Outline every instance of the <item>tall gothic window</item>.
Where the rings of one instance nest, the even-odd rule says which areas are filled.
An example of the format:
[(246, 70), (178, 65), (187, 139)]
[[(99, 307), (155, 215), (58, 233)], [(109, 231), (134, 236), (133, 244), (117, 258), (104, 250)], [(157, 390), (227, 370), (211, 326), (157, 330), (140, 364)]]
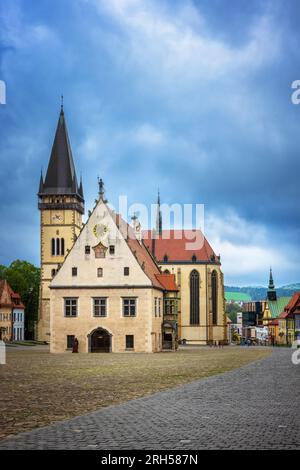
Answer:
[(212, 273), (211, 283), (212, 307), (212, 321), (213, 325), (217, 325), (218, 309), (218, 281), (217, 272), (214, 270)]
[(52, 238), (51, 243), (51, 252), (52, 256), (64, 256), (65, 254), (65, 242), (64, 238), (58, 238), (56, 239)]
[(61, 255), (64, 256), (65, 252), (65, 242), (64, 238), (61, 238)]
[(60, 255), (60, 240), (58, 237), (56, 240), (56, 255)]
[(193, 325), (199, 325), (200, 321), (200, 317), (199, 312), (200, 314), (199, 301), (199, 289), (200, 285), (199, 280), (199, 275), (198, 271), (194, 270), (193, 270), (190, 275), (190, 324)]
[(56, 251), (55, 248), (55, 240), (56, 239), (52, 238), (51, 243), (51, 252), (52, 256), (55, 256)]

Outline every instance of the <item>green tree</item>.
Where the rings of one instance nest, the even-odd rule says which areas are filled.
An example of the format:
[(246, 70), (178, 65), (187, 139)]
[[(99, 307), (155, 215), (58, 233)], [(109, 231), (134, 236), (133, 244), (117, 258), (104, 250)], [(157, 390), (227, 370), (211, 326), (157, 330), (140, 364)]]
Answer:
[(6, 279), (13, 290), (20, 295), (25, 307), (25, 334), (27, 339), (32, 339), (34, 332), (34, 325), (38, 318), (39, 289), (40, 283), (40, 269), (26, 261), (16, 260), (8, 267), (0, 265), (0, 278)]
[(230, 319), (233, 323), (237, 323), (237, 313), (241, 311), (241, 307), (238, 303), (228, 302), (227, 304), (226, 302), (226, 307), (225, 309), (226, 313)]

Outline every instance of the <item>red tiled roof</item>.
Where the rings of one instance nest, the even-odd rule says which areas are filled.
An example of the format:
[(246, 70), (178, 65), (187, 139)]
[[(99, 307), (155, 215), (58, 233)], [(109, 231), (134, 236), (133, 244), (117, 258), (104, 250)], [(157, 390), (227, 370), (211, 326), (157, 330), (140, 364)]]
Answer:
[(289, 315), (289, 313), (287, 312), (282, 312), (279, 316), (278, 318), (280, 319), (284, 319), (288, 317)]
[(161, 274), (156, 274), (156, 277), (160, 283), (164, 288), (167, 291), (172, 291), (176, 292), (179, 290), (177, 284), (176, 286), (175, 275), (173, 274), (168, 274), (165, 273)]
[[(206, 262), (214, 262), (219, 263), (219, 259), (214, 252), (212, 248), (200, 230), (164, 230), (160, 236), (157, 236), (154, 241), (156, 259), (161, 262), (163, 262), (166, 256), (169, 263), (182, 261), (185, 262), (193, 262), (192, 258), (195, 256), (195, 261)], [(142, 232), (143, 239), (150, 252), (152, 253), (152, 230), (147, 230)]]
[[(136, 239), (133, 228), (125, 221), (121, 218), (120, 214), (116, 214), (115, 218), (117, 226), (121, 232), (129, 247), (147, 276), (151, 281), (153, 286), (165, 290), (169, 290), (166, 288), (167, 284), (166, 283), (162, 283), (159, 276), (161, 275), (159, 268), (155, 261), (149, 252), (146, 246), (143, 242)], [(177, 287), (174, 279), (174, 282), (168, 281), (168, 284), (171, 288), (170, 290), (175, 290), (174, 285)]]
[(295, 292), (289, 303), (286, 305), (285, 310), (291, 311), (292, 310), (296, 308), (294, 307), (300, 306), (300, 292)]
[[(13, 308), (25, 308), (21, 301), (20, 295), (14, 292), (6, 280), (0, 280), (0, 307)], [(19, 303), (16, 303), (16, 300), (19, 300)]]

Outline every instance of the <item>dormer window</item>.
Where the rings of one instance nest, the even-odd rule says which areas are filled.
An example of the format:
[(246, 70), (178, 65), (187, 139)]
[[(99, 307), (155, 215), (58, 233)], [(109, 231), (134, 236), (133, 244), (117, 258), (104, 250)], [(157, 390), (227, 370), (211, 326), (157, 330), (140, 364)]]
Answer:
[(100, 242), (97, 246), (93, 247), (93, 249), (95, 253), (95, 258), (105, 258), (107, 249), (107, 247), (105, 246)]
[(168, 256), (166, 255), (164, 255), (164, 262), (168, 262)]
[(197, 260), (197, 256), (194, 254), (192, 257), (192, 261), (194, 264)]

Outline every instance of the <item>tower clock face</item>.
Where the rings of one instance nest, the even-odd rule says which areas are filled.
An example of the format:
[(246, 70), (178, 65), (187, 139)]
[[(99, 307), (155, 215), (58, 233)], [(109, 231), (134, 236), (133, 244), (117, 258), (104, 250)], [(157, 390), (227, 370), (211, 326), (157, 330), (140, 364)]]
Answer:
[(64, 220), (63, 219), (62, 215), (58, 213), (54, 213), (53, 215), (52, 213), (52, 223), (60, 223)]

